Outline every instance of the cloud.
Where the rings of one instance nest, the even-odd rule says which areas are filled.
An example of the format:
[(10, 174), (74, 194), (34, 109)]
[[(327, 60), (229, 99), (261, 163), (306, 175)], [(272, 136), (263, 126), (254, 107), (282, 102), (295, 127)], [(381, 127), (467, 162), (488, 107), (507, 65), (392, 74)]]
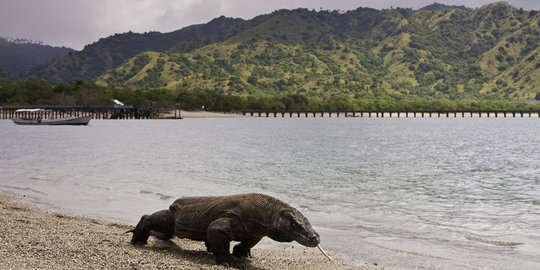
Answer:
[[(42, 40), (49, 44), (58, 46), (65, 45), (79, 50), (85, 45), (116, 33), (157, 31), (164, 32), (170, 32), (194, 24), (205, 23), (221, 15), (246, 19), (250, 19), (258, 15), (267, 14), (279, 9), (292, 9), (301, 7), (310, 9), (349, 10), (361, 7), (368, 7), (380, 9), (393, 7), (418, 8), (431, 4), (436, 0), (405, 1), (397, 0), (237, 0), (76, 0), (1, 0), (0, 5), (0, 35), (15, 38), (29, 38), (35, 40)], [(497, 0), (437, 0), (448, 5), (464, 5), (472, 7), (478, 7)], [(509, 0), (510, 4), (527, 9), (540, 9), (540, 1), (534, 0)]]

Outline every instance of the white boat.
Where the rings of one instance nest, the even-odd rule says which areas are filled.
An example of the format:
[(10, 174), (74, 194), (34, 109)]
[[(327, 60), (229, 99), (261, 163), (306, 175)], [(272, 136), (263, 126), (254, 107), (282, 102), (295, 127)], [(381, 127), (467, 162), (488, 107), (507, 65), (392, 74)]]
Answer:
[(15, 112), (20, 113), (24, 113), (32, 117), (26, 118), (12, 118), (12, 120), (15, 124), (24, 125), (87, 125), (92, 118), (92, 116), (81, 117), (73, 116), (57, 118), (45, 118), (42, 116), (47, 115), (46, 110), (40, 109), (20, 109)]

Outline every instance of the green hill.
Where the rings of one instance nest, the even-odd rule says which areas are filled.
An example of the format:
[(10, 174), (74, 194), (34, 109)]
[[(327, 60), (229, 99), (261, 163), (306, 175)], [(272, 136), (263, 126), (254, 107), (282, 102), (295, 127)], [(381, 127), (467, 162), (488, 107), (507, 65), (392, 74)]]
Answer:
[(184, 44), (186, 49), (192, 49), (218, 40), (209, 39), (208, 36), (228, 28), (242, 21), (239, 19), (232, 19), (220, 17), (206, 24), (195, 25), (176, 31), (168, 33), (151, 32), (141, 34), (129, 32), (108, 37), (86, 46), (82, 51), (72, 52), (47, 63), (35, 67), (20, 76), (24, 79), (44, 79), (54, 84), (73, 81), (77, 79), (82, 79), (93, 81), (99, 76), (116, 67), (136, 55), (145, 51), (160, 51), (167, 50), (178, 44)]
[(270, 96), (284, 94), (300, 94), (310, 97), (326, 97), (338, 95), (369, 99), (387, 98), (400, 99), (413, 96), (458, 99), (491, 98), (534, 99), (540, 91), (540, 15), (535, 11), (525, 11), (503, 3), (494, 3), (475, 10), (460, 8), (399, 9), (379, 10), (362, 8), (344, 13), (335, 11), (283, 10), (242, 22), (223, 30), (206, 36), (206, 42), (197, 41), (196, 45), (183, 41), (164, 51), (148, 51), (131, 58), (115, 69), (99, 77), (97, 83), (109, 86), (129, 86), (140, 89), (158, 88), (214, 90), (218, 92)]

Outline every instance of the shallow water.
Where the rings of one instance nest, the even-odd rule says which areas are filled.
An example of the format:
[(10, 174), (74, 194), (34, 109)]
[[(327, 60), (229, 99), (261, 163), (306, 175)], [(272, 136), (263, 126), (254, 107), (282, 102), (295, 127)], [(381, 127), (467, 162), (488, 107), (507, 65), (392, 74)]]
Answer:
[(23, 194), (39, 203), (60, 211), (136, 224), (141, 215), (165, 208), (177, 197), (199, 195), (220, 195), (249, 192), (260, 192), (275, 196), (300, 209), (309, 219), (321, 236), (323, 245), (328, 251), (389, 268), (449, 269), (478, 268), (509, 269), (540, 269), (540, 118), (343, 118), (242, 118), (238, 119), (126, 120), (92, 120), (89, 126), (77, 127), (17, 126), (6, 120), (0, 120), (0, 189), (12, 193)]

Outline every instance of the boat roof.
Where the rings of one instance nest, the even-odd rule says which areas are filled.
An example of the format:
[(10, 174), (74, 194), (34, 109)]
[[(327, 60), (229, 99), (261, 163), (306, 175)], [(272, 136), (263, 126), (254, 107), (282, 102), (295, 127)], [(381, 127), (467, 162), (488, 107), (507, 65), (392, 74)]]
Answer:
[(34, 108), (36, 109), (19, 109), (15, 111), (17, 112), (38, 112), (47, 111), (44, 109)]

